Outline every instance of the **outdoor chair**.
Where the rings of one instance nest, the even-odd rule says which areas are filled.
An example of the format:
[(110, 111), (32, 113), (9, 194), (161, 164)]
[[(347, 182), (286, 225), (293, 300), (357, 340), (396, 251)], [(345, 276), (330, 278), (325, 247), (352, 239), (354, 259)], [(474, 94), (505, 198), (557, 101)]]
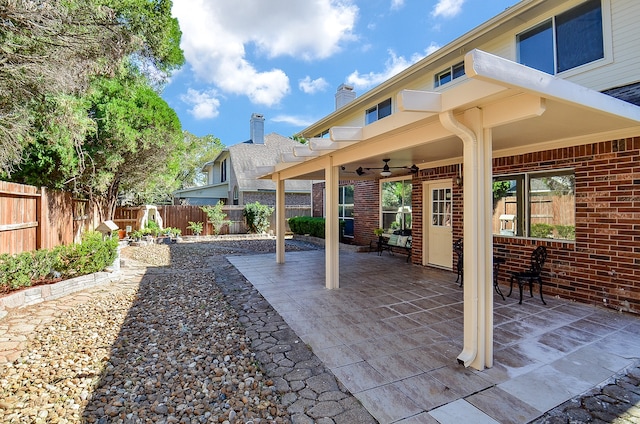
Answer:
[(523, 285), (527, 283), (529, 284), (530, 296), (533, 297), (532, 287), (534, 282), (539, 282), (539, 287), (541, 302), (546, 305), (546, 303), (543, 298), (542, 286), (543, 284), (541, 273), (547, 257), (547, 252), (545, 246), (539, 246), (531, 253), (531, 264), (529, 269), (525, 271), (515, 272), (511, 272), (510, 285), (510, 290), (508, 296), (510, 296), (512, 292), (514, 281), (518, 284), (520, 297), (519, 304), (522, 304), (522, 299)]
[(454, 242), (453, 247), (454, 251), (457, 256), (457, 277), (456, 282), (460, 284), (461, 288), (463, 285), (463, 242), (462, 237)]

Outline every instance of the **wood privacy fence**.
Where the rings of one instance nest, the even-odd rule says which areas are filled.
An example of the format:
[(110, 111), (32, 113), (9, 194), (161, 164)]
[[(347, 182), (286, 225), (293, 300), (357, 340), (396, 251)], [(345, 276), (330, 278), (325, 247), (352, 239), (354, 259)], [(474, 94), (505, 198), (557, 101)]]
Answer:
[(49, 249), (64, 244), (79, 242), (83, 230), (87, 228), (95, 228), (95, 218), (89, 212), (89, 206), (86, 201), (73, 199), (70, 193), (51, 190), (25, 185), (0, 181), (0, 253), (14, 254), (41, 249)]
[[(193, 235), (192, 231), (187, 229), (189, 222), (199, 222), (206, 223), (202, 235), (214, 235), (213, 226), (208, 220), (207, 216), (202, 210), (200, 206), (165, 205), (157, 207), (163, 222), (163, 227), (179, 228), (183, 235)], [(232, 221), (229, 225), (222, 228), (220, 234), (243, 234), (248, 232), (243, 215), (243, 206), (224, 205), (223, 212), (227, 215), (226, 219)], [(119, 227), (124, 230), (127, 226), (131, 226), (133, 230), (139, 229), (138, 218), (141, 207), (117, 207), (113, 221)], [(286, 210), (285, 215), (287, 219), (296, 216), (311, 216), (311, 207), (306, 205), (299, 206), (286, 206)], [(276, 217), (274, 212), (271, 217), (271, 221), (269, 230), (275, 233), (276, 223)], [(288, 224), (287, 231), (289, 231)]]

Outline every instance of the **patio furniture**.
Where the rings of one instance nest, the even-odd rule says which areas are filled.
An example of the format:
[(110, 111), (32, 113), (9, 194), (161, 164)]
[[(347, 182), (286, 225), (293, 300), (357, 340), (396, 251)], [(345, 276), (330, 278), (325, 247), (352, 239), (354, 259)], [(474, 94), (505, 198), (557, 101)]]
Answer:
[(410, 261), (412, 248), (412, 237), (410, 232), (400, 230), (395, 232), (390, 236), (388, 240), (383, 240), (379, 243), (378, 250), (378, 255), (382, 255), (383, 250), (388, 250), (391, 255), (394, 251), (403, 253), (407, 253), (407, 263)]
[(462, 238), (460, 238), (454, 242), (453, 247), (454, 251), (457, 256), (457, 276), (456, 281), (462, 288), (463, 282), (463, 242)]
[[(456, 282), (459, 282), (461, 288), (463, 285), (463, 280), (464, 276), (463, 269), (463, 242), (462, 237), (454, 242), (453, 247), (454, 251), (457, 256), (457, 262), (456, 266), (457, 270), (457, 277)], [(506, 300), (498, 284), (498, 279), (500, 270), (500, 266), (506, 262), (506, 259), (502, 257), (493, 256), (493, 281), (494, 291), (501, 296), (503, 300)]]
[(532, 288), (534, 281), (538, 281), (539, 285), (540, 296), (542, 303), (546, 305), (546, 303), (543, 298), (542, 287), (543, 283), (542, 281), (541, 272), (547, 257), (547, 252), (545, 246), (539, 246), (531, 253), (531, 265), (528, 270), (517, 272), (512, 272), (510, 279), (510, 290), (508, 296), (510, 296), (512, 292), (514, 281), (518, 284), (519, 288), (520, 299), (519, 304), (522, 304), (522, 299), (523, 285), (527, 283), (529, 284), (530, 296), (533, 297)]

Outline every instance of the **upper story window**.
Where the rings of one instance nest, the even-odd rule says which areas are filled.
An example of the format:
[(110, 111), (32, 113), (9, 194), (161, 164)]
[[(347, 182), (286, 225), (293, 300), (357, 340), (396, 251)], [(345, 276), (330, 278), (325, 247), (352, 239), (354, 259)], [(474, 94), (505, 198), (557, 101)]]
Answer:
[(434, 87), (439, 87), (455, 79), (465, 75), (464, 67), (464, 63), (460, 62), (439, 73), (435, 75)]
[(516, 36), (519, 63), (552, 74), (558, 73), (604, 58), (603, 22), (601, 0), (588, 0), (582, 4), (552, 18)]
[(314, 137), (315, 138), (329, 138), (330, 136), (330, 131), (328, 130), (326, 130), (322, 132)]
[(220, 182), (225, 182), (227, 179), (227, 159), (225, 159), (221, 162), (220, 169)]
[(367, 110), (365, 114), (365, 125), (370, 124), (387, 116), (391, 115), (391, 98), (386, 100)]

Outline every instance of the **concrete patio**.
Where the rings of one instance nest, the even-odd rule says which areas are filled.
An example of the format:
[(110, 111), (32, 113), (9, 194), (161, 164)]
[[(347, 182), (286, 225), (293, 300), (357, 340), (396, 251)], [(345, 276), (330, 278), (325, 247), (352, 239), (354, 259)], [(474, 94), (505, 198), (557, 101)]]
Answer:
[(228, 257), (229, 261), (252, 283), (298, 335), (360, 401), (380, 423), (526, 423), (567, 400), (600, 384), (631, 365), (640, 357), (640, 319), (613, 311), (575, 303), (546, 296), (546, 307), (535, 294), (532, 299), (526, 294), (522, 305), (518, 305), (517, 292), (505, 301), (494, 294), (494, 366), (481, 372), (463, 368), (455, 359), (463, 347), (462, 289), (455, 283), (455, 273), (407, 264), (403, 255), (390, 256), (340, 251), (340, 290), (327, 290), (324, 286), (324, 250), (286, 253), (286, 264), (277, 264), (273, 254)]

